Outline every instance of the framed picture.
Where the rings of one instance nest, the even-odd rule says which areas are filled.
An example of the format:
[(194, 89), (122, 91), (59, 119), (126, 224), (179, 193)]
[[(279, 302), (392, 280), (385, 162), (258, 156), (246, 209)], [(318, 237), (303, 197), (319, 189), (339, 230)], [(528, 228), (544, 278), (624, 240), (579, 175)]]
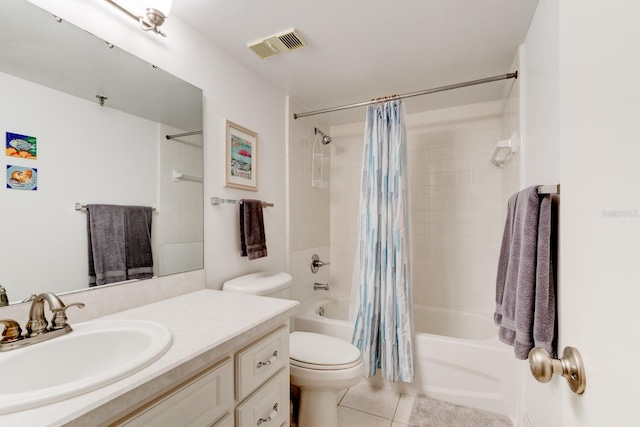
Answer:
[(37, 141), (36, 137), (6, 132), (6, 156), (14, 157), (33, 160), (37, 159)]
[(37, 168), (31, 168), (12, 165), (6, 165), (6, 177), (7, 181), (6, 186), (7, 189), (29, 190), (36, 191), (37, 189), (37, 174), (38, 176)]
[(225, 186), (252, 191), (257, 191), (258, 166), (257, 161), (257, 144), (258, 134), (244, 127), (230, 121), (226, 119), (226, 155), (225, 178)]

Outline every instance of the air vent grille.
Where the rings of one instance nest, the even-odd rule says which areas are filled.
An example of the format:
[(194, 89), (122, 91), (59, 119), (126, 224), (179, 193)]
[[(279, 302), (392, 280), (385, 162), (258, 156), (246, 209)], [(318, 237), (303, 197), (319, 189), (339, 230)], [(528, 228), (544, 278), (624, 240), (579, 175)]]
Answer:
[(251, 43), (247, 46), (255, 53), (263, 59), (269, 58), (278, 55), (278, 50), (274, 48), (268, 42), (264, 41), (259, 41), (257, 42)]
[(289, 30), (248, 44), (248, 47), (252, 50), (259, 56), (264, 59), (275, 56), (279, 53), (299, 49), (307, 45), (300, 35), (294, 28)]
[(290, 50), (294, 50), (305, 46), (304, 42), (298, 36), (294, 31), (278, 36), (279, 40)]

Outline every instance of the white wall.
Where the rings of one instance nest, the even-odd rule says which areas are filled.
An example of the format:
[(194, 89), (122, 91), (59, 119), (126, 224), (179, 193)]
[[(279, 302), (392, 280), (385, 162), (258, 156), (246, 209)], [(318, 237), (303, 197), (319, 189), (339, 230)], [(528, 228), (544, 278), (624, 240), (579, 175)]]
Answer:
[(559, 30), (558, 1), (540, 0), (537, 10), (524, 43), (524, 58), (526, 73), (523, 77), (524, 82), (525, 114), (524, 122), (526, 139), (525, 152), (525, 186), (535, 185), (540, 183), (553, 184), (560, 182), (560, 148), (559, 125), (560, 121), (559, 102), (559, 43), (558, 34)]
[[(558, 52), (559, 10), (558, 2), (554, 0), (540, 0), (537, 10), (524, 43), (524, 71), (522, 77), (524, 84), (523, 92), (524, 102), (524, 187), (532, 185), (560, 183), (559, 88), (559, 56)], [(538, 383), (530, 373), (527, 363), (521, 362), (523, 405), (532, 427), (562, 427), (562, 406), (561, 389), (566, 387), (565, 380), (557, 377), (548, 384)], [(560, 305), (562, 296), (562, 283), (558, 283)]]
[(518, 78), (507, 80), (504, 85), (502, 97), (501, 120), (501, 139), (513, 139), (512, 144), (519, 144), (517, 151), (513, 153), (509, 161), (505, 164), (501, 174), (502, 208), (502, 221), (506, 221), (506, 208), (509, 198), (515, 193), (523, 188), (523, 169), (522, 165), (524, 145), (522, 142), (526, 137), (523, 124), (524, 119), (523, 114), (523, 82), (526, 78), (526, 72), (524, 68), (523, 53), (523, 47), (521, 46), (518, 51), (509, 72), (513, 72), (518, 71)]
[[(140, 31), (135, 22), (105, 2), (89, 2), (82, 0), (30, 0), (34, 3), (104, 39), (203, 89), (204, 93), (204, 228), (205, 238), (204, 249), (207, 287), (219, 289), (224, 281), (239, 275), (266, 269), (285, 270), (286, 264), (285, 211), (285, 169), (285, 96), (241, 66), (199, 33), (187, 26), (173, 14), (162, 27), (168, 36), (164, 38)], [(257, 193), (224, 188), (224, 128), (225, 118), (238, 123), (258, 133), (259, 189)], [(251, 261), (240, 257), (238, 210), (234, 205), (209, 206), (210, 196), (230, 198), (256, 198), (274, 203), (275, 207), (265, 209), (264, 216), (269, 257)]]
[[(4, 223), (0, 248), (2, 284), (6, 289), (11, 302), (21, 301), (35, 291), (64, 292), (88, 287), (88, 275), (86, 213), (74, 209), (76, 202), (83, 203), (127, 204), (156, 206), (157, 142), (158, 131), (156, 123), (87, 101), (0, 72), (0, 85), (2, 92), (0, 99), (0, 136), (4, 142), (5, 131), (37, 137), (38, 160), (28, 160), (2, 156), (2, 165), (12, 165), (36, 168), (38, 172), (38, 186), (36, 191), (12, 190), (4, 188), (0, 193), (0, 223)], [(2, 176), (2, 187), (6, 185), (6, 177)], [(142, 162), (137, 159), (149, 159)]]
[[(293, 277), (293, 282), (290, 292), (290, 298), (303, 302), (309, 301), (317, 297), (326, 296), (326, 291), (313, 291), (313, 282), (328, 283), (331, 266), (322, 267), (314, 275), (310, 269), (310, 261), (313, 254), (318, 254), (321, 260), (329, 262), (330, 256), (330, 193), (329, 188), (324, 189), (312, 186), (312, 173), (314, 146), (315, 140), (315, 153), (322, 153), (330, 156), (331, 145), (322, 145), (321, 136), (313, 131), (316, 127), (328, 134), (330, 128), (316, 116), (294, 120), (291, 112), (302, 112), (305, 108), (293, 101), (289, 101), (287, 118), (288, 126), (288, 208), (289, 270)], [(323, 176), (329, 181), (330, 162), (323, 164)], [(320, 165), (316, 164), (316, 175)]]

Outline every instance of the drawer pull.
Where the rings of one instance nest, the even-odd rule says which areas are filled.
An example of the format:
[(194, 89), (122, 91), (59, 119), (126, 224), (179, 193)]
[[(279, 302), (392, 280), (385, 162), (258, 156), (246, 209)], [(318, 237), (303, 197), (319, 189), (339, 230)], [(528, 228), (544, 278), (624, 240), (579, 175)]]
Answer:
[(275, 403), (272, 412), (266, 417), (268, 418), (260, 418), (257, 422), (257, 426), (260, 426), (262, 423), (269, 422), (277, 416), (278, 410), (278, 403)]
[(258, 369), (264, 366), (270, 365), (276, 361), (278, 357), (278, 352), (276, 349), (273, 354), (271, 358), (264, 362), (260, 361), (259, 363), (258, 361), (257, 367)]

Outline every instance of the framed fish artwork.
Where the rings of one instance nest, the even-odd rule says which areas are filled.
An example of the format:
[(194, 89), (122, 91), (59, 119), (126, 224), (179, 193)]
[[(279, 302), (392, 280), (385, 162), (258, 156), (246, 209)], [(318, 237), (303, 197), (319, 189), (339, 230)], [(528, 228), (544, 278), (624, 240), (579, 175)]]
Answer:
[(33, 168), (10, 165), (6, 165), (6, 188), (11, 189), (27, 190), (36, 191), (37, 189), (37, 174), (38, 176), (37, 168)]
[(37, 142), (36, 137), (6, 132), (6, 156), (33, 160), (37, 159)]
[(257, 144), (258, 134), (242, 126), (227, 120), (226, 123), (226, 149), (225, 186), (244, 190), (257, 191), (257, 165)]

